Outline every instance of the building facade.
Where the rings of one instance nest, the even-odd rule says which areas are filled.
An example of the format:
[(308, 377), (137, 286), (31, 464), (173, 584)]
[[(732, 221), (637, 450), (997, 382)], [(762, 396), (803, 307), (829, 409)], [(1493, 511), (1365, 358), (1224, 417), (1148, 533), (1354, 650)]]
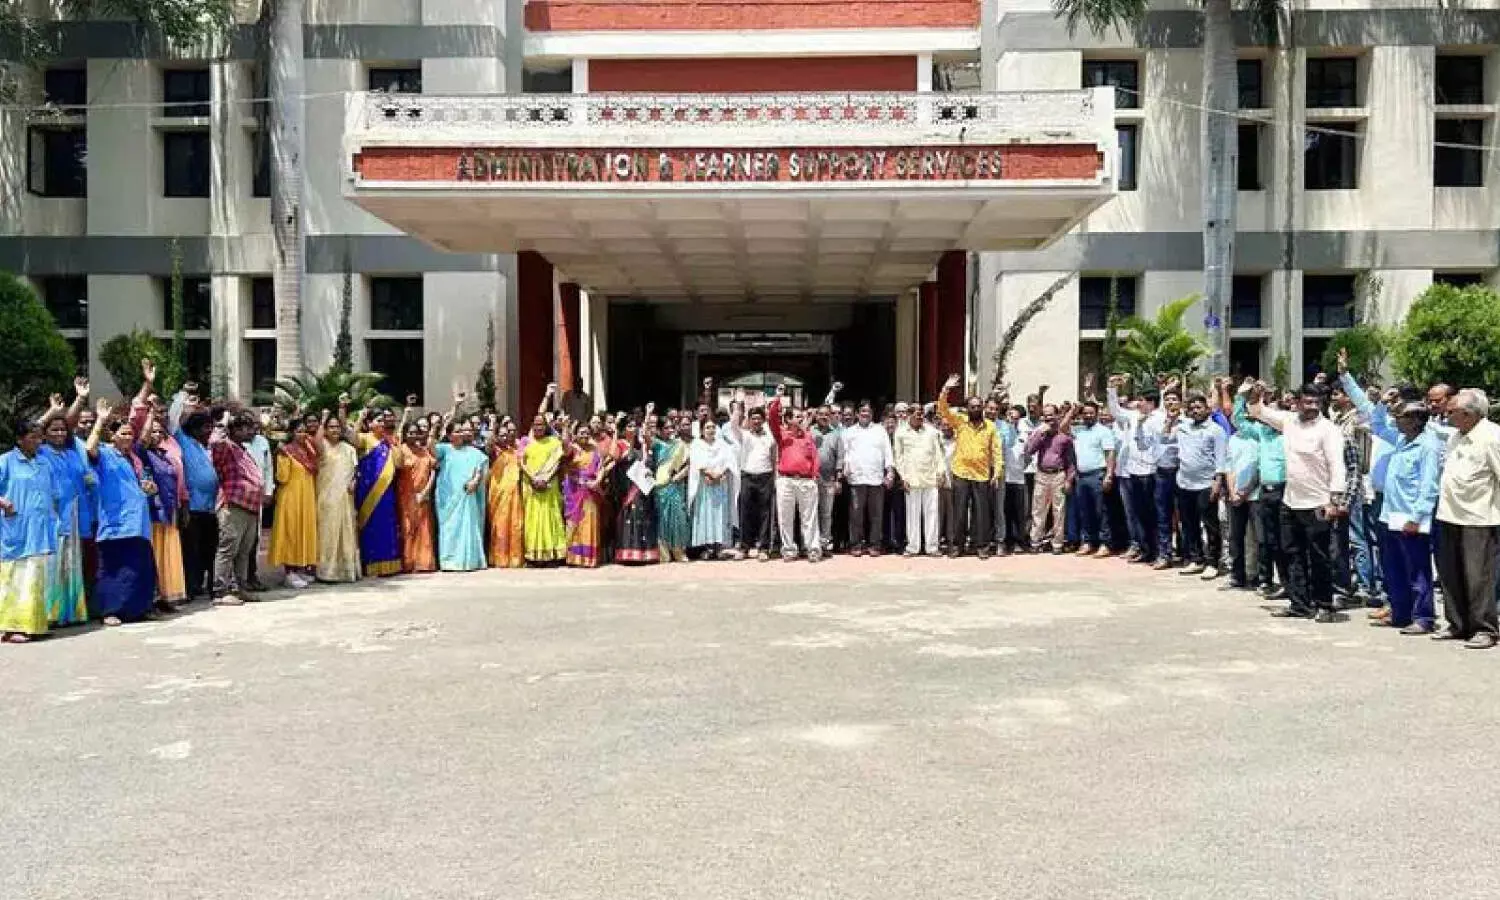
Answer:
[[(357, 365), (386, 373), (389, 391), (443, 406), (454, 389), (473, 389), (491, 328), (506, 407), (531, 407), (546, 381), (577, 382), (610, 406), (692, 398), (703, 375), (752, 386), (788, 375), (817, 395), (834, 378), (871, 397), (927, 395), (953, 369), (987, 387), (992, 350), (1019, 309), (1064, 273), (1079, 273), (1028, 330), (1010, 366), (1014, 391), (1050, 384), (1063, 394), (1098, 360), (1107, 306), (1144, 314), (1201, 288), (1198, 17), (1190, 4), (1161, 4), (1133, 33), (1071, 36), (1044, 0), (903, 0), (605, 3), (562, 0), (307, 0), (303, 335), (310, 366), (328, 363), (347, 302)], [(1359, 318), (1393, 323), (1432, 280), (1492, 280), (1500, 259), (1494, 128), (1500, 1), (1476, 0), (1455, 11), (1432, 4), (1310, 0), (1292, 5), (1280, 42), (1241, 21), (1238, 257), (1230, 328), (1235, 369), (1268, 374), (1279, 355), (1294, 375), (1315, 363), (1328, 336)], [(31, 279), (99, 383), (98, 346), (132, 327), (169, 333), (169, 274), (183, 272), (191, 369), (246, 398), (275, 373), (269, 169), (256, 101), (265, 95), (248, 29), (221, 60), (162, 58), (121, 22), (61, 25), (63, 58), (23, 86), (24, 103), (0, 111), (0, 266)]]

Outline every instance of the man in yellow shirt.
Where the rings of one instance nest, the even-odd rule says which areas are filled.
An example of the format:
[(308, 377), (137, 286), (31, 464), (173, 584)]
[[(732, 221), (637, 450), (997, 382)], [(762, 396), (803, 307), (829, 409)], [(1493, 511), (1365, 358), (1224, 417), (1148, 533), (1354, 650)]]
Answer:
[(937, 414), (953, 428), (956, 443), (952, 464), (953, 514), (949, 553), (953, 557), (961, 555), (967, 542), (971, 542), (979, 559), (988, 559), (992, 535), (990, 497), (992, 484), (1003, 477), (1003, 452), (995, 425), (984, 418), (984, 401), (976, 396), (970, 396), (966, 403), (966, 416), (953, 411), (947, 401), (947, 395), (961, 383), (957, 374), (948, 378), (937, 398)]

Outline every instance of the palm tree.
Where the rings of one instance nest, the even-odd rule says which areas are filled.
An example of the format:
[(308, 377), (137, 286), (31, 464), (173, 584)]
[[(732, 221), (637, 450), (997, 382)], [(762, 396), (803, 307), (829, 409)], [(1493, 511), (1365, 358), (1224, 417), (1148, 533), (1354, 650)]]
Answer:
[[(1227, 371), (1230, 338), (1228, 326), (1235, 253), (1238, 176), (1238, 103), (1237, 58), (1233, 17), (1235, 0), (1201, 0), (1203, 11), (1202, 94), (1200, 124), (1200, 147), (1203, 173), (1201, 199), (1203, 234), (1205, 316), (1211, 338), (1209, 369), (1215, 372)], [(1137, 24), (1149, 10), (1150, 0), (1052, 0), (1054, 10), (1073, 32), (1080, 22), (1097, 34)], [(1274, 36), (1283, 0), (1240, 0), (1241, 5)]]
[(1151, 384), (1158, 375), (1187, 373), (1210, 351), (1209, 347), (1182, 323), (1185, 313), (1201, 298), (1195, 294), (1165, 304), (1151, 320), (1134, 315), (1121, 321), (1119, 327), (1128, 333), (1116, 356), (1117, 367), (1133, 376), (1138, 384)]
[(305, 65), (302, 28), (304, 0), (263, 0), (260, 21), (266, 58), (263, 67), (269, 92), (269, 124), (262, 118), (262, 127), (270, 127), (271, 213), (275, 255), (274, 266), (275, 319), (277, 344), (276, 371), (278, 378), (286, 379), (306, 372), (302, 328), (302, 299), (305, 271), (303, 189)]

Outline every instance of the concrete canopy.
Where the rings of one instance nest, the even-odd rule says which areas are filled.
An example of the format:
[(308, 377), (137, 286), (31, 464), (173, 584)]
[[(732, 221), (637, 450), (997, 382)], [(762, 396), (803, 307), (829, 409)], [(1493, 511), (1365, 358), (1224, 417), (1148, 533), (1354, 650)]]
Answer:
[(1023, 250), (1044, 246), (1110, 198), (1114, 192), (1112, 97), (1104, 90), (985, 95), (879, 94), (868, 95), (682, 96), (586, 95), (568, 99), (363, 95), (350, 101), (347, 195), (375, 216), (440, 248), (456, 252), (536, 251), (591, 292), (644, 298), (890, 296), (925, 280), (942, 252), (953, 250)]

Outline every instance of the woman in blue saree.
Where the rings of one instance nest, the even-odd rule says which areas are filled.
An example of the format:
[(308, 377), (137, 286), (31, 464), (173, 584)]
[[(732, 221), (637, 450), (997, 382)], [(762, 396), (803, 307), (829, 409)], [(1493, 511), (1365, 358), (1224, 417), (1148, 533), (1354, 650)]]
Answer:
[(356, 504), (360, 552), (365, 577), (383, 577), (399, 574), (402, 569), (395, 484), (397, 475), (394, 413), (387, 410), (378, 414), (369, 432), (360, 434), (356, 446), (359, 456), (356, 480)]
[(484, 539), (485, 513), (486, 506), (484, 489), (489, 461), (485, 453), (472, 445), (473, 427), (465, 421), (453, 427), (451, 441), (438, 444), (436, 449), (438, 472), (436, 495), (438, 526), (438, 562), (441, 571), (471, 571), (486, 568)]

